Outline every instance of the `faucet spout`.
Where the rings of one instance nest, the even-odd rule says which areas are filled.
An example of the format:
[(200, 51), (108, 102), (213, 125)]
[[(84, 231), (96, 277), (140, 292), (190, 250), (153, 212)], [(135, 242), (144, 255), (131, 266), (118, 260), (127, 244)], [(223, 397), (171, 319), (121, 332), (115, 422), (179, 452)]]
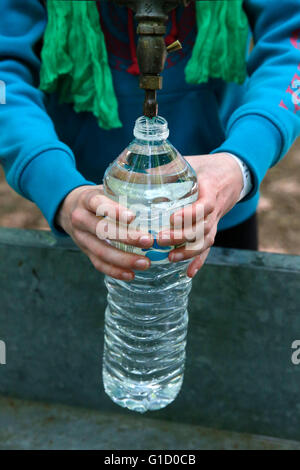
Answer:
[(164, 38), (166, 34), (166, 24), (168, 17), (168, 13), (173, 9), (180, 5), (188, 6), (189, 0), (110, 0), (133, 9), (136, 13), (136, 19), (138, 23), (138, 27), (137, 32), (139, 36), (137, 51), (137, 57), (140, 70), (140, 74), (139, 87), (145, 90), (145, 98), (143, 111), (144, 115), (150, 118), (157, 116), (158, 112), (157, 91), (162, 89), (163, 85), (163, 79), (161, 75), (163, 71), (168, 53), (182, 48), (178, 40), (167, 48), (165, 42)]

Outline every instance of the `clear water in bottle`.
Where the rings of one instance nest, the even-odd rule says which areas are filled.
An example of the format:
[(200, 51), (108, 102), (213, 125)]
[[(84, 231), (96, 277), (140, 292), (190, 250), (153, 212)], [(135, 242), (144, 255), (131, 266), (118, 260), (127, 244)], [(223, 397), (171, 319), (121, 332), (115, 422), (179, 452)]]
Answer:
[[(153, 246), (146, 250), (116, 242), (113, 244), (123, 250), (145, 255), (151, 260), (151, 267), (146, 272), (136, 271), (134, 281), (126, 282), (106, 276), (105, 282), (108, 290), (108, 304), (105, 314), (105, 333), (103, 367), (103, 379), (105, 391), (114, 402), (123, 407), (140, 412), (163, 408), (173, 401), (180, 391), (183, 380), (188, 319), (188, 297), (191, 287), (191, 279), (186, 276), (186, 270), (190, 260), (171, 264), (168, 259), (168, 254), (174, 247), (161, 247), (155, 240)], [(198, 195), (197, 178), (192, 168), (167, 139), (169, 134), (168, 125), (165, 119), (158, 117), (151, 119), (142, 117), (137, 120), (134, 131), (135, 139), (108, 168), (104, 177), (104, 189), (108, 197), (124, 205), (124, 199), (128, 208), (136, 213), (136, 218), (132, 223), (138, 228), (150, 230), (154, 237), (161, 230), (170, 227), (170, 215), (182, 207), (195, 201)]]

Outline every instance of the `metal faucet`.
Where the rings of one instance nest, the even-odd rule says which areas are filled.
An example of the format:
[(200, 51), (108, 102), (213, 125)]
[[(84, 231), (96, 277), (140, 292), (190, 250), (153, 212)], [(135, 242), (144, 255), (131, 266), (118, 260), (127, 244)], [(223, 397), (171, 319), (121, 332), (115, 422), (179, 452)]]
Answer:
[(137, 32), (139, 36), (137, 51), (137, 57), (140, 70), (140, 88), (145, 89), (144, 115), (150, 118), (156, 117), (158, 113), (157, 90), (161, 90), (163, 85), (163, 80), (160, 75), (164, 69), (166, 58), (168, 53), (181, 49), (181, 43), (177, 41), (166, 48), (164, 39), (166, 32), (166, 24), (168, 17), (168, 13), (179, 5), (187, 6), (190, 0), (110, 0), (118, 4), (131, 8), (136, 14), (136, 19), (138, 23)]

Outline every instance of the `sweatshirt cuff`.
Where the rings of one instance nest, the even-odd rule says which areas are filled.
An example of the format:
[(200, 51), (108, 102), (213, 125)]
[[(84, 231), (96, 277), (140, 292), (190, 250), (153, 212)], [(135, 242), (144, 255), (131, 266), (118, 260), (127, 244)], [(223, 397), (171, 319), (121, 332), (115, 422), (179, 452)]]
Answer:
[(59, 149), (44, 151), (36, 157), (27, 165), (22, 174), (20, 180), (20, 187), (25, 197), (36, 203), (47, 220), (54, 234), (58, 236), (66, 236), (65, 232), (55, 224), (55, 218), (57, 210), (64, 199), (71, 191), (77, 187), (85, 185), (92, 185), (96, 184), (85, 179), (76, 169), (74, 160), (66, 151)]
[(224, 152), (232, 153), (245, 162), (251, 172), (253, 187), (250, 193), (243, 200), (248, 200), (256, 193), (268, 170), (271, 166), (275, 164), (280, 155), (282, 144), (282, 136), (278, 129), (269, 119), (259, 115), (246, 115), (235, 121), (229, 130), (227, 138), (224, 143), (212, 152), (212, 154)]

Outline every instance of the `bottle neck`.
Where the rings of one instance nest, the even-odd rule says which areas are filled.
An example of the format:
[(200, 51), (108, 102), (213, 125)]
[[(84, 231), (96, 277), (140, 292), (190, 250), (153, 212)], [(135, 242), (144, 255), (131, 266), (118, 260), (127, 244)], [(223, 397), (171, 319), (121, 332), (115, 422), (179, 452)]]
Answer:
[(164, 118), (158, 116), (151, 119), (144, 116), (141, 116), (136, 122), (134, 130), (134, 135), (136, 139), (141, 141), (149, 145), (155, 145), (159, 142), (163, 142), (168, 138), (169, 134), (168, 123)]
[(142, 138), (135, 138), (135, 141), (138, 145), (145, 146), (155, 147), (160, 146), (166, 143), (167, 142), (166, 139), (158, 138), (154, 140), (146, 140)]

